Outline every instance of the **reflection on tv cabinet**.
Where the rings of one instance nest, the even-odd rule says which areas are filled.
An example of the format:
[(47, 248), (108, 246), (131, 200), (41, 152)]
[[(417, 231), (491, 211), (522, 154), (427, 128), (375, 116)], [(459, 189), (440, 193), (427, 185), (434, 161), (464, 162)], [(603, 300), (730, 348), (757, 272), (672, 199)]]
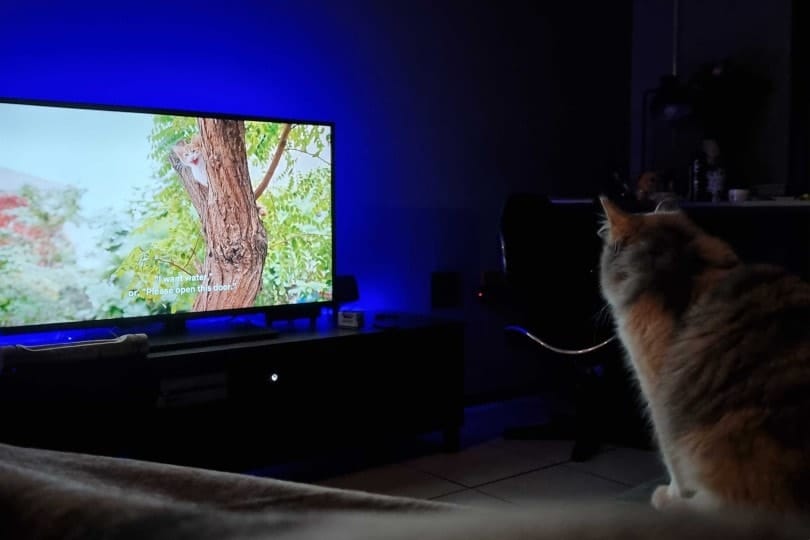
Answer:
[(156, 332), (149, 336), (149, 345), (150, 351), (156, 352), (180, 350), (190, 348), (232, 344), (250, 341), (273, 339), (280, 335), (279, 331), (271, 326), (257, 325), (246, 323), (240, 324), (223, 324), (207, 327), (187, 328), (183, 331), (172, 331)]

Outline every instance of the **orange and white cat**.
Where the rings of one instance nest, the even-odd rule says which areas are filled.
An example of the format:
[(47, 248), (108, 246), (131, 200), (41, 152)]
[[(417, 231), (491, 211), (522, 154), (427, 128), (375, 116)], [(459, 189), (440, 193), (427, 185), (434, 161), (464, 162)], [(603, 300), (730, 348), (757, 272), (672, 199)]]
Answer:
[(176, 144), (173, 148), (174, 153), (179, 159), (183, 165), (189, 167), (193, 178), (202, 185), (207, 186), (209, 182), (205, 166), (205, 162), (202, 141), (199, 134), (195, 134), (189, 142), (181, 141)]
[(742, 262), (728, 243), (702, 230), (680, 210), (639, 214), (629, 213), (605, 198), (600, 199), (607, 219), (601, 233), (604, 243), (600, 266), (600, 284), (647, 407), (662, 458), (670, 474), (670, 484), (657, 487), (651, 501), (655, 508), (712, 510), (731, 508), (759, 509), (777, 513), (810, 516), (810, 303), (810, 284), (780, 267)]

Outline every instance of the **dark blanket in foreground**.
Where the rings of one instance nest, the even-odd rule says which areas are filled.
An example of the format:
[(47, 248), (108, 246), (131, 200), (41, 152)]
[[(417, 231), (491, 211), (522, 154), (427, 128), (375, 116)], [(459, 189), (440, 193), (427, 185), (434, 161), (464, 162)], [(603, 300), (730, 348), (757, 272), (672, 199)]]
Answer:
[(114, 540), (143, 539), (204, 540), (333, 538), (338, 539), (404, 538), (470, 540), (484, 538), (515, 539), (574, 539), (611, 538), (660, 540), (694, 538), (810, 538), (809, 530), (782, 520), (755, 517), (747, 513), (713, 518), (658, 513), (643, 505), (549, 503), (514, 511), (484, 510), (311, 486), (241, 475), (135, 461), (29, 449), (0, 444), (0, 538), (19, 540), (54, 538)]

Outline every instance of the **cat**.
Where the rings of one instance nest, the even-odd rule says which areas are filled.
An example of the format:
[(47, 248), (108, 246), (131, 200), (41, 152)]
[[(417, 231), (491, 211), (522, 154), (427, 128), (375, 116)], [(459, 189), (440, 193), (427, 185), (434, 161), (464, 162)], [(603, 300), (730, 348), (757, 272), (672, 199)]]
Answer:
[(205, 165), (204, 155), (201, 137), (196, 133), (189, 142), (181, 141), (176, 144), (173, 148), (175, 154), (184, 166), (189, 167), (193, 178), (202, 185), (207, 187), (209, 182)]
[(600, 262), (600, 286), (642, 394), (663, 461), (670, 475), (670, 484), (656, 488), (650, 501), (656, 509), (715, 510), (719, 508), (753, 509), (810, 515), (810, 285), (779, 267), (744, 263), (726, 242), (703, 231), (679, 209), (642, 214), (627, 213), (604, 197), (600, 198), (606, 220), (600, 232), (604, 242)]
[[(189, 167), (193, 178), (202, 185), (207, 187), (209, 182), (205, 165), (204, 155), (201, 137), (199, 134), (195, 134), (188, 143), (184, 141), (179, 142), (172, 148), (175, 154), (183, 165)], [(265, 219), (268, 214), (267, 208), (256, 200), (257, 211), (260, 219)]]

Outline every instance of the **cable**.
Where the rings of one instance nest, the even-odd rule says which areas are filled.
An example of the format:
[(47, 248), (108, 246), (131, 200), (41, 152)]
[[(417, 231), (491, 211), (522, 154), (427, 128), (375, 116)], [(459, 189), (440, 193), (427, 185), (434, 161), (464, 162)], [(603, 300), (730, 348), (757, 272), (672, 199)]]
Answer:
[(583, 349), (563, 349), (555, 347), (545, 342), (524, 328), (517, 326), (506, 326), (505, 330), (519, 333), (526, 336), (543, 347), (559, 354), (570, 355), (581, 355), (596, 351), (616, 339), (615, 335), (600, 343), (591, 347)]

